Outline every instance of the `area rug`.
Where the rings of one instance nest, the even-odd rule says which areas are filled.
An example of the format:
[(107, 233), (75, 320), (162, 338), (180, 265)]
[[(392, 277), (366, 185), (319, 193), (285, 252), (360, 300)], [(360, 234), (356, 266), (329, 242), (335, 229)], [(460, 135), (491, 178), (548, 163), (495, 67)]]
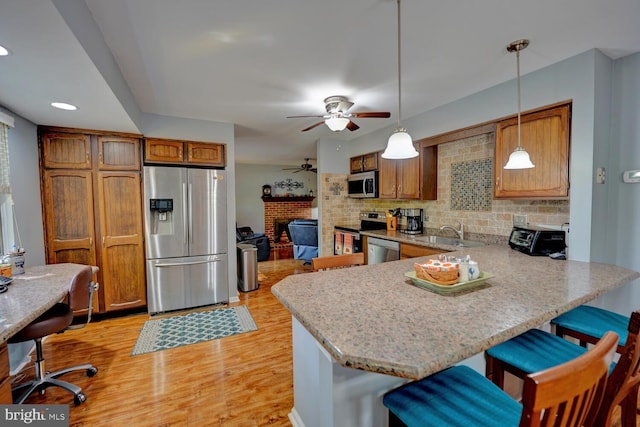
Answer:
[(220, 338), (257, 330), (257, 326), (247, 307), (243, 305), (235, 307), (203, 311), (146, 321), (131, 354), (132, 356)]

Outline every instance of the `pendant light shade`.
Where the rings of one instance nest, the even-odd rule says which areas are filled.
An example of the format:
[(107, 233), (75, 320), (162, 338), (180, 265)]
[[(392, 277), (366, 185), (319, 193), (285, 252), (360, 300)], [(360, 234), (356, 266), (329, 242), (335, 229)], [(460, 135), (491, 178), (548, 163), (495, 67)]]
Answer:
[(396, 128), (394, 132), (389, 138), (387, 147), (382, 156), (383, 158), (390, 159), (404, 159), (416, 157), (419, 153), (415, 149), (411, 137), (404, 128)]
[(517, 147), (510, 155), (507, 163), (504, 167), (504, 169), (526, 169), (535, 167), (535, 165), (531, 162), (529, 154), (521, 147)]
[(348, 124), (350, 120), (350, 119), (342, 117), (331, 117), (327, 119), (326, 118), (325, 123), (330, 129), (331, 130), (336, 132), (344, 130)]
[(520, 83), (520, 51), (526, 48), (529, 44), (529, 40), (525, 39), (521, 39), (511, 43), (507, 47), (508, 52), (516, 52), (517, 64), (517, 99), (518, 103), (517, 122), (517, 139), (518, 145), (509, 157), (508, 161), (504, 168), (509, 170), (522, 169), (528, 169), (536, 166), (531, 162), (530, 157), (526, 150), (521, 145), (521, 106)]
[(404, 128), (400, 126), (401, 114), (401, 24), (400, 19), (401, 15), (400, 6), (400, 0), (397, 0), (397, 22), (398, 36), (397, 40), (398, 44), (397, 55), (398, 79), (398, 124), (394, 132), (389, 138), (386, 149), (381, 156), (387, 159), (405, 159), (417, 157), (420, 154), (416, 151), (411, 137)]

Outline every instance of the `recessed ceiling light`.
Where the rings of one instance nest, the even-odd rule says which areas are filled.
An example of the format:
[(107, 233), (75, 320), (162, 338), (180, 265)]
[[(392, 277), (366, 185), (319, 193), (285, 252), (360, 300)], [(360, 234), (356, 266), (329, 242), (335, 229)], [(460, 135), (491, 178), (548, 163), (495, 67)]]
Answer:
[(56, 108), (64, 110), (72, 111), (77, 110), (77, 107), (74, 105), (66, 103), (58, 102), (52, 102), (51, 105)]
[(9, 55), (9, 50), (1, 45), (0, 46), (0, 56), (5, 56)]

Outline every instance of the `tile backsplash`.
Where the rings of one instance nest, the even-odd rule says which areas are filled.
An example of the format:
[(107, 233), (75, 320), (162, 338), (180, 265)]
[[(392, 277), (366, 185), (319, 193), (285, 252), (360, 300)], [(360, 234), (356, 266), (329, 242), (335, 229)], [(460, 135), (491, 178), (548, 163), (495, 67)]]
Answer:
[(323, 224), (322, 249), (324, 256), (333, 253), (333, 226), (337, 224), (352, 224), (357, 222), (357, 214), (363, 210), (373, 210), (384, 211), (397, 207), (408, 208), (423, 208), (427, 219), (424, 224), (425, 229), (436, 229), (445, 224), (457, 226), (459, 222), (463, 222), (468, 237), (491, 241), (506, 241), (513, 226), (513, 215), (527, 215), (529, 223), (561, 226), (569, 222), (569, 200), (494, 200), (492, 194), (494, 146), (494, 134), (490, 133), (438, 145), (438, 193), (436, 201), (400, 200), (368, 200), (348, 198), (346, 187), (347, 174), (322, 174), (320, 189), (321, 194), (320, 215)]

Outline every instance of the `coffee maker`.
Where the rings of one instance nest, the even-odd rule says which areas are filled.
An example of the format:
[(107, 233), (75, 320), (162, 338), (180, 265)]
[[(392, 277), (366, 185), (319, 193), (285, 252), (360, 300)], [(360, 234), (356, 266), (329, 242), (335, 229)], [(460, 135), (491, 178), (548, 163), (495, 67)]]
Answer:
[(413, 208), (411, 209), (402, 209), (401, 213), (404, 218), (404, 227), (399, 231), (409, 234), (422, 234), (423, 230), (423, 208)]

